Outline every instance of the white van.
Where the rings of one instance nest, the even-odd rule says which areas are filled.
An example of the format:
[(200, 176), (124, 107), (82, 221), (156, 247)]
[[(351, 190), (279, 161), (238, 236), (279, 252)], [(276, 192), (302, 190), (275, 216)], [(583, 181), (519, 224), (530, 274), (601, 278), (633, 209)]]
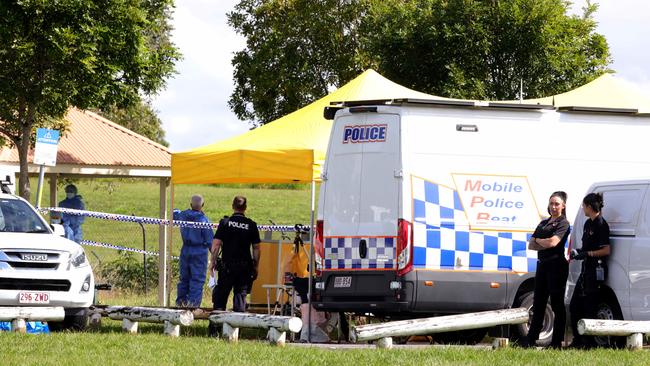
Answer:
[[(607, 260), (608, 268), (608, 275), (600, 297), (602, 301), (598, 306), (597, 318), (606, 319), (633, 320), (650, 320), (650, 249), (650, 194), (647, 194), (650, 180), (639, 180), (613, 181), (595, 183), (589, 188), (589, 192), (603, 193), (604, 206), (602, 214), (610, 227), (611, 254)], [(570, 261), (566, 303), (568, 309), (581, 269), (581, 261)], [(573, 246), (580, 249), (582, 241), (582, 228), (586, 219), (583, 213), (578, 213), (575, 220), (571, 240)], [(603, 343), (611, 341), (604, 337), (597, 337), (596, 342)]]
[[(531, 305), (537, 252), (526, 250), (526, 241), (546, 211), (547, 199), (553, 191), (562, 190), (568, 193), (568, 218), (574, 218), (580, 201), (593, 181), (636, 177), (650, 171), (650, 147), (645, 141), (650, 134), (650, 118), (633, 110), (611, 110), (576, 108), (557, 109), (547, 106), (405, 99), (351, 103), (326, 109), (325, 116), (334, 117), (319, 199), (315, 247), (318, 273), (314, 304), (318, 309), (364, 313), (393, 318), (469, 312)], [(553, 315), (548, 305), (541, 342), (550, 341)], [(516, 337), (527, 333), (527, 325), (516, 328)], [(469, 338), (480, 339), (484, 333)]]

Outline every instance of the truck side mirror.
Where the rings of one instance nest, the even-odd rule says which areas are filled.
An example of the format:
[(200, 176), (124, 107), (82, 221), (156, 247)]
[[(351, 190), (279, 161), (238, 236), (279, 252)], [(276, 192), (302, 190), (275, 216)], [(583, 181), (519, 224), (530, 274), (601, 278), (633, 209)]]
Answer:
[(65, 230), (63, 226), (59, 224), (50, 224), (51, 227), (55, 235), (62, 236), (60, 237), (65, 237)]

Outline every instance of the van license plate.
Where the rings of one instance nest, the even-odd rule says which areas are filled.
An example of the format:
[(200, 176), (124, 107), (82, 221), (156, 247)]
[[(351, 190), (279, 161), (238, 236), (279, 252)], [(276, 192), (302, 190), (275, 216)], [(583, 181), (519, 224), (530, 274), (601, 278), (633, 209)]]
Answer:
[(49, 304), (50, 300), (48, 292), (19, 292), (19, 304)]
[(334, 288), (347, 288), (351, 287), (351, 276), (341, 276), (339, 277), (335, 277), (334, 286)]

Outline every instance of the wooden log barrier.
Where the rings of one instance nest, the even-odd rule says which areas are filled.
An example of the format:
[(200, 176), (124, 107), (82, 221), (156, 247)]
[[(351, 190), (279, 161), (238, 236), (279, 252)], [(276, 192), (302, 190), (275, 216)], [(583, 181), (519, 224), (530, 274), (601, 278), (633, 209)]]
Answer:
[(270, 329), (267, 337), (272, 345), (284, 346), (286, 341), (286, 332), (288, 331), (296, 333), (300, 331), (302, 327), (302, 322), (300, 318), (287, 316), (279, 316), (260, 314), (229, 312), (215, 311), (209, 316), (209, 320), (216, 324), (223, 324), (223, 334), (225, 339), (232, 342), (236, 342), (238, 338), (238, 328), (247, 328)]
[(180, 325), (187, 326), (191, 325), (194, 319), (192, 311), (179, 309), (156, 308), (138, 307), (112, 306), (106, 307), (94, 307), (90, 309), (90, 313), (91, 325), (96, 327), (100, 324), (102, 315), (114, 320), (122, 320), (122, 328), (125, 332), (132, 333), (138, 333), (138, 322), (159, 323), (164, 323), (164, 333), (172, 337), (178, 337), (180, 334)]
[(62, 321), (66, 315), (63, 307), (0, 307), (0, 321), (11, 321), (13, 332), (24, 333), (26, 332), (26, 321)]
[(435, 333), (484, 328), (500, 325), (522, 324), (528, 321), (528, 310), (524, 308), (517, 308), (513, 309), (507, 309), (464, 314), (415, 319), (363, 325), (357, 327), (351, 330), (350, 335), (351, 341), (355, 343), (391, 337), (402, 336), (425, 335)]
[(192, 324), (193, 320), (192, 312), (188, 310), (181, 310), (161, 308), (131, 307), (117, 306), (112, 306), (105, 308), (104, 313), (110, 318), (116, 320), (129, 319), (127, 320), (138, 322), (163, 323), (167, 321), (175, 325), (179, 325), (188, 326)]
[(582, 319), (578, 321), (577, 327), (579, 334), (597, 336), (627, 336), (627, 348), (634, 350), (641, 349), (643, 345), (643, 335), (650, 333), (650, 321), (630, 321), (616, 320), (594, 319)]

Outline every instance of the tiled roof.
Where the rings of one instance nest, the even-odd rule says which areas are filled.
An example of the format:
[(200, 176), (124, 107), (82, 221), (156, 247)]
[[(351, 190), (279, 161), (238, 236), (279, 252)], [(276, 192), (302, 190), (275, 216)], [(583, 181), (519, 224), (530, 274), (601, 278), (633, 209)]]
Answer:
[[(69, 124), (66, 134), (58, 143), (57, 164), (117, 166), (150, 167), (170, 168), (171, 162), (171, 153), (167, 148), (92, 112), (71, 108), (65, 117)], [(0, 151), (0, 161), (11, 162), (18, 162), (18, 153), (16, 149), (5, 148)], [(32, 150), (28, 161), (32, 163)]]

